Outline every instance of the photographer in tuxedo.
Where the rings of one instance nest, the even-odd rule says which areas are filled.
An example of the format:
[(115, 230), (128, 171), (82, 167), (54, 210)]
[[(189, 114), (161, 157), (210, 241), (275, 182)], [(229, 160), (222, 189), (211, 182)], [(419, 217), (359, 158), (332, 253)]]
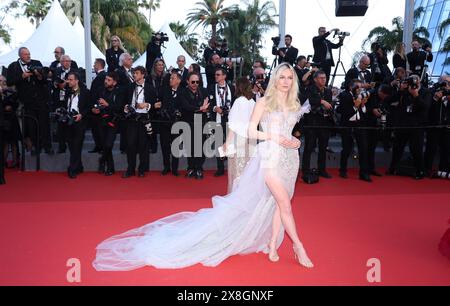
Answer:
[[(129, 87), (134, 81), (133, 73), (132, 71), (133, 59), (129, 53), (122, 53), (119, 58), (119, 68), (116, 69), (116, 73), (118, 74), (119, 78), (118, 86), (124, 94), (124, 97)], [(127, 148), (127, 122), (122, 120), (119, 122), (120, 144), (120, 150), (122, 154), (126, 152)], [(122, 100), (122, 106), (124, 107), (127, 102)]]
[[(58, 69), (57, 68), (61, 67), (62, 63), (61, 62), (61, 58), (64, 54), (65, 56), (65, 49), (62, 47), (56, 47), (54, 51), (55, 61), (52, 62), (49, 68), (52, 73), (56, 71)], [(78, 70), (78, 66), (76, 62), (72, 60), (70, 68), (74, 71), (76, 71)]]
[(15, 86), (17, 90), (20, 103), (24, 106), (24, 114), (38, 119), (38, 126), (36, 127), (33, 119), (25, 118), (24, 134), (25, 142), (27, 149), (32, 151), (32, 147), (37, 145), (36, 128), (39, 129), (40, 140), (40, 147), (44, 149), (47, 154), (54, 154), (51, 144), (50, 138), (49, 111), (48, 101), (50, 101), (50, 96), (47, 81), (47, 72), (39, 61), (31, 59), (30, 52), (27, 48), (23, 47), (18, 50), (19, 59), (9, 65), (7, 82), (8, 86)]
[(345, 79), (345, 86), (347, 89), (354, 79), (360, 80), (361, 84), (359, 84), (363, 89), (368, 90), (373, 89), (376, 83), (372, 83), (372, 75), (369, 69), (371, 62), (369, 56), (365, 55), (360, 58), (358, 66), (352, 67), (347, 73)]
[[(160, 136), (163, 158), (164, 168), (161, 174), (164, 176), (171, 172), (175, 176), (179, 176), (178, 170), (179, 164), (179, 158), (172, 154), (172, 142), (180, 135), (172, 133), (172, 127), (177, 121), (181, 120), (180, 103), (180, 97), (182, 89), (182, 76), (176, 71), (172, 71), (170, 77), (169, 86), (164, 88), (161, 110), (161, 116), (163, 121), (167, 121), (160, 124)], [(179, 148), (177, 148), (177, 152), (173, 152), (179, 155)]]
[(355, 79), (350, 82), (345, 90), (339, 96), (340, 104), (336, 111), (342, 115), (340, 125), (344, 127), (352, 129), (343, 129), (341, 132), (343, 149), (341, 153), (340, 167), (339, 174), (341, 178), (348, 179), (347, 168), (348, 159), (353, 150), (354, 140), (355, 138), (358, 149), (360, 172), (359, 179), (368, 182), (372, 182), (369, 174), (368, 163), (368, 154), (367, 131), (359, 128), (365, 126), (365, 121), (367, 114), (367, 109), (366, 104), (368, 100), (369, 96), (363, 93), (364, 84), (360, 79)]
[(335, 66), (332, 50), (337, 49), (343, 45), (343, 41), (344, 37), (340, 36), (339, 43), (335, 44), (328, 40), (327, 37), (333, 32), (338, 33), (340, 29), (333, 29), (327, 32), (325, 27), (320, 27), (318, 31), (319, 35), (313, 38), (313, 43), (314, 53), (313, 62), (320, 64), (321, 70), (325, 72), (327, 78), (325, 83), (328, 84), (330, 77), (331, 72), (331, 68)]
[[(60, 57), (61, 65), (54, 71), (52, 81), (52, 96), (53, 104), (51, 108), (52, 112), (63, 103), (66, 99), (66, 93), (69, 88), (67, 80), (69, 73), (77, 71), (72, 68), (72, 61), (69, 55), (63, 55)], [(64, 127), (59, 121), (57, 124), (57, 130), (58, 150), (58, 154), (62, 154), (66, 152), (66, 144), (67, 140), (65, 138)]]
[(149, 112), (152, 106), (150, 103), (152, 91), (149, 83), (145, 81), (146, 69), (141, 66), (137, 66), (133, 71), (134, 82), (128, 86), (126, 98), (127, 103), (124, 108), (125, 115), (127, 123), (127, 150), (126, 148), (128, 165), (127, 171), (123, 174), (122, 178), (126, 179), (136, 175), (136, 155), (139, 154), (140, 163), (138, 170), (138, 177), (145, 177), (145, 173), (149, 163), (149, 156), (148, 152), (149, 148), (149, 134), (151, 131), (151, 126)]
[(118, 86), (119, 77), (116, 72), (109, 72), (105, 79), (104, 87), (99, 95), (95, 105), (91, 110), (95, 115), (99, 115), (102, 119), (100, 130), (100, 136), (102, 143), (102, 155), (99, 161), (99, 173), (108, 176), (114, 175), (115, 171), (113, 155), (112, 151), (116, 137), (118, 126), (119, 114), (123, 112), (123, 107), (124, 96), (122, 91)]
[(287, 62), (293, 66), (295, 66), (295, 63), (297, 59), (298, 53), (298, 49), (292, 46), (292, 41), (293, 39), (291, 35), (286, 35), (285, 38), (285, 47), (279, 49), (277, 45), (273, 46), (272, 50), (272, 54), (276, 56), (279, 56), (279, 64), (284, 63), (282, 62)]
[[(212, 115), (211, 119), (215, 124), (214, 130), (221, 129), (223, 135), (222, 144), (225, 142), (228, 119), (229, 114), (235, 99), (235, 91), (234, 87), (227, 83), (227, 70), (224, 68), (217, 68), (215, 74), (215, 84), (208, 87), (208, 92), (210, 107), (209, 111)], [(214, 176), (217, 177), (223, 176), (225, 173), (224, 160), (217, 156), (217, 170)]]
[[(96, 75), (91, 85), (91, 89), (90, 91), (91, 95), (92, 105), (96, 104), (99, 96), (104, 87), (105, 78), (107, 74), (105, 70), (105, 66), (106, 64), (104, 60), (100, 58), (97, 58), (94, 63), (94, 70)], [(95, 143), (95, 147), (88, 153), (99, 153), (102, 151), (100, 135), (100, 131), (99, 133), (101, 118), (97, 115), (90, 112), (88, 118), (89, 122), (89, 126), (91, 127), (93, 138)]]
[(60, 107), (66, 110), (63, 117), (59, 117), (58, 120), (62, 124), (64, 133), (67, 140), (70, 153), (70, 164), (68, 168), (68, 174), (69, 178), (74, 179), (83, 172), (82, 157), (82, 150), (87, 122), (87, 115), (89, 111), (91, 100), (89, 91), (80, 81), (80, 76), (75, 72), (68, 72), (67, 79), (68, 88), (66, 92), (65, 100)]
[[(311, 106), (311, 112), (304, 117), (304, 126), (317, 126), (330, 127), (334, 125), (333, 119), (334, 113), (334, 108), (332, 98), (332, 90), (326, 87), (326, 73), (322, 71), (319, 71), (314, 74), (314, 84), (308, 88), (304, 99), (308, 99)], [(302, 170), (304, 179), (311, 173), (310, 164), (311, 156), (318, 142), (319, 151), (318, 158), (318, 165), (319, 175), (324, 178), (330, 179), (331, 177), (326, 170), (326, 151), (330, 136), (330, 130), (326, 128), (318, 129), (311, 129), (305, 128), (305, 148), (302, 161)]]
[(216, 83), (215, 78), (215, 73), (217, 68), (222, 68), (226, 67), (226, 72), (228, 81), (232, 81), (234, 76), (233, 77), (234, 72), (233, 68), (232, 63), (230, 60), (226, 61), (217, 54), (213, 54), (211, 57), (209, 64), (206, 66), (205, 70), (207, 81), (207, 87), (209, 87), (214, 84)]
[[(425, 62), (429, 62), (429, 63), (433, 62), (433, 55), (431, 46), (427, 45), (427, 44), (422, 47), (420, 43), (416, 39), (412, 43), (412, 51), (407, 54), (407, 60), (411, 69), (412, 73), (410, 74), (414, 74), (420, 77), (423, 75), (425, 67)], [(428, 81), (424, 77), (422, 81)]]
[(201, 135), (200, 139), (196, 139), (195, 130), (197, 129), (202, 131), (207, 120), (207, 115), (210, 105), (207, 92), (204, 88), (200, 87), (200, 80), (201, 76), (195, 73), (190, 73), (188, 77), (188, 87), (181, 90), (180, 97), (180, 103), (182, 116), (183, 120), (189, 124), (191, 134), (185, 136), (190, 137), (190, 148), (187, 146), (188, 160), (188, 170), (186, 176), (188, 178), (204, 179), (203, 166), (205, 158), (203, 147), (205, 140), (205, 135)]

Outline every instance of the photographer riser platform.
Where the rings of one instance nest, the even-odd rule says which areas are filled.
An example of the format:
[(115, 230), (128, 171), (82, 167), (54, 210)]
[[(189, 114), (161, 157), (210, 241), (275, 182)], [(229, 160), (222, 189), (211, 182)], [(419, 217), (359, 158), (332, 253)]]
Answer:
[[(41, 170), (49, 172), (63, 172), (67, 171), (69, 159), (69, 152), (67, 148), (66, 154), (61, 154), (49, 155), (41, 152)], [(93, 172), (97, 171), (100, 155), (87, 152), (95, 147), (91, 132), (87, 130), (84, 143), (82, 157), (84, 169), (88, 172)], [(340, 136), (330, 138), (329, 146), (334, 153), (327, 153), (327, 168), (339, 168), (340, 158), (340, 153), (342, 149)], [(119, 149), (120, 134), (118, 135), (114, 145), (113, 153), (116, 171), (125, 171), (127, 168), (127, 159), (126, 154), (122, 154)], [(391, 160), (391, 152), (385, 152), (379, 144), (376, 154), (376, 165), (380, 168), (387, 168)], [(150, 171), (160, 171), (164, 168), (160, 144), (158, 144), (158, 153), (150, 155)], [(27, 152), (25, 160), (27, 171), (35, 171), (36, 167), (36, 157)], [(217, 170), (216, 158), (207, 158), (204, 166), (204, 170)], [(348, 169), (359, 167), (358, 160), (351, 157), (348, 162)], [(180, 158), (179, 171), (186, 170), (187, 166), (187, 158)], [(317, 153), (313, 153), (311, 163), (314, 168), (317, 161)], [(57, 144), (53, 143), (54, 150), (57, 151)], [(301, 151), (303, 155), (304, 139)]]

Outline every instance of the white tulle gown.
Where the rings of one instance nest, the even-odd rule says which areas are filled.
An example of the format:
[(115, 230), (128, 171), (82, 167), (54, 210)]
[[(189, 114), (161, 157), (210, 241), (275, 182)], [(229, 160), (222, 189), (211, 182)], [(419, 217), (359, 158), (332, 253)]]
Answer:
[[(98, 245), (96, 258), (92, 265), (99, 271), (128, 271), (147, 266), (165, 269), (177, 269), (199, 264), (210, 267), (216, 266), (231, 256), (263, 252), (268, 253), (268, 245), (272, 232), (272, 221), (276, 206), (275, 201), (265, 182), (267, 176), (275, 177), (280, 180), (292, 199), (299, 168), (299, 155), (298, 150), (284, 148), (271, 141), (258, 143), (255, 156), (251, 158), (233, 192), (225, 196), (216, 196), (212, 198), (213, 207), (193, 212), (183, 212), (167, 217), (117, 236), (112, 237)], [(306, 110), (303, 109), (286, 115), (281, 112), (264, 113), (260, 126), (265, 132), (274, 133), (290, 138), (295, 125)], [(281, 228), (277, 243), (277, 248), (282, 244), (285, 229)]]

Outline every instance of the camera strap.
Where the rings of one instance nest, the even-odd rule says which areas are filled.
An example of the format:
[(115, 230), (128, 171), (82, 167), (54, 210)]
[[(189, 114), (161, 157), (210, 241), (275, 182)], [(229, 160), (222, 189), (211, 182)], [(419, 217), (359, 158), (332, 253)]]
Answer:
[[(136, 85), (136, 87), (134, 93), (134, 108), (136, 108), (136, 106), (137, 106), (140, 95), (143, 93), (144, 89), (144, 85)], [(141, 88), (139, 91), (139, 87), (141, 87)]]

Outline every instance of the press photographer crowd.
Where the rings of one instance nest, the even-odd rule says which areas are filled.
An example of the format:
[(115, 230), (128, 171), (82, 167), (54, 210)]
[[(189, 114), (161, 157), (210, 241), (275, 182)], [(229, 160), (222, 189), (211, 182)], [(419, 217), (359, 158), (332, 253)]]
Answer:
[[(115, 174), (113, 149), (117, 134), (120, 134), (120, 151), (127, 156), (128, 170), (121, 176), (125, 179), (133, 176), (146, 177), (150, 169), (150, 156), (160, 148), (163, 156), (162, 175), (179, 176), (179, 159), (173, 151), (173, 143), (181, 135), (172, 133), (172, 126), (178, 122), (186, 122), (191, 128), (190, 141), (205, 144), (209, 135), (194, 138), (194, 130), (212, 123), (215, 130), (221, 129), (225, 141), (230, 112), (233, 107), (242, 107), (242, 101), (253, 106), (265, 93), (273, 67), (286, 61), (294, 67), (297, 73), (301, 104), (309, 103), (310, 110), (297, 125), (293, 132), (293, 136), (304, 140), (300, 177), (307, 183), (316, 183), (320, 178), (331, 179), (327, 169), (327, 156), (330, 137), (340, 136), (342, 145), (340, 158), (339, 177), (347, 179), (348, 159), (357, 157), (359, 164), (359, 179), (372, 183), (372, 176), (393, 175), (404, 175), (408, 170), (404, 163), (405, 149), (408, 144), (413, 162), (409, 170), (415, 179), (434, 178), (450, 178), (450, 76), (445, 75), (433, 80), (427, 71), (427, 63), (434, 61), (431, 46), (412, 41), (412, 52), (405, 54), (405, 44), (399, 42), (392, 58), (381, 44), (373, 43), (370, 51), (361, 56), (358, 63), (346, 72), (345, 80), (340, 88), (332, 86), (336, 75), (333, 49), (340, 49), (349, 33), (320, 27), (317, 36), (312, 39), (314, 55), (300, 55), (292, 36), (285, 35), (285, 47), (279, 48), (280, 37), (274, 37), (272, 52), (275, 58), (271, 68), (262, 61), (253, 62), (253, 72), (248, 76), (239, 76), (236, 70), (236, 59), (231, 58), (226, 41), (211, 40), (204, 52), (205, 79), (198, 64), (187, 66), (185, 56), (179, 56), (176, 63), (165, 63), (161, 49), (168, 38), (165, 33), (156, 33), (147, 45), (147, 65), (134, 67), (132, 57), (124, 48), (119, 37), (113, 36), (104, 59), (95, 59), (94, 68), (96, 75), (89, 90), (86, 85), (84, 70), (59, 46), (54, 50), (55, 62), (45, 68), (25, 47), (19, 48), (18, 59), (7, 67), (5, 75), (0, 76), (0, 112), (1, 132), (0, 183), (5, 183), (3, 167), (15, 168), (20, 166), (20, 143), (33, 155), (40, 154), (41, 148), (47, 154), (61, 154), (69, 151), (70, 159), (67, 174), (72, 180), (83, 173), (82, 155), (86, 129), (90, 129), (95, 143), (88, 154), (99, 154), (98, 173), (109, 177)], [(204, 179), (205, 152), (194, 152), (194, 146), (179, 149), (188, 152), (187, 178)], [(386, 173), (380, 174), (376, 162), (376, 149), (380, 143), (386, 152), (392, 152), (391, 163)], [(225, 175), (225, 158), (218, 152), (216, 178)], [(317, 168), (312, 166), (311, 158), (318, 148)], [(334, 43), (327, 38), (334, 34), (338, 41)], [(57, 143), (57, 152), (53, 152), (53, 143)], [(438, 157), (438, 168), (433, 167)], [(394, 70), (388, 66), (391, 59)]]

